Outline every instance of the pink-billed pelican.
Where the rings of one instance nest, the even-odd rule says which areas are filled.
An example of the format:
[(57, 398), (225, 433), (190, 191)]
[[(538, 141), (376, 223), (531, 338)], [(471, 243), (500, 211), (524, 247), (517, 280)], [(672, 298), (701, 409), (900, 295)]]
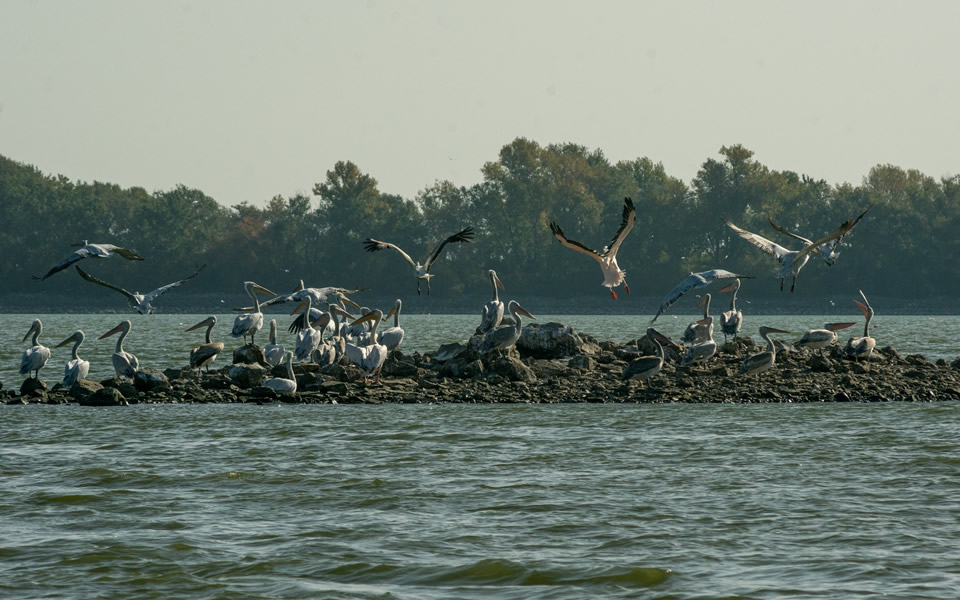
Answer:
[(712, 324), (713, 316), (708, 316), (700, 322), (706, 326), (709, 336), (707, 340), (689, 347), (681, 359), (681, 365), (685, 366), (689, 366), (704, 362), (715, 355), (717, 350), (717, 345), (712, 336), (713, 328)]
[(876, 345), (876, 340), (869, 335), (869, 330), (870, 324), (874, 315), (874, 310), (861, 290), (859, 291), (864, 302), (854, 301), (863, 313), (865, 318), (864, 333), (862, 337), (854, 337), (849, 339), (844, 349), (845, 354), (852, 357), (857, 360), (863, 358), (869, 360)]
[(396, 251), (414, 267), (414, 273), (417, 280), (417, 287), (418, 295), (421, 295), (420, 281), (426, 281), (427, 287), (427, 295), (430, 295), (430, 281), (433, 276), (430, 272), (431, 267), (446, 244), (454, 242), (471, 242), (475, 236), (473, 227), (468, 227), (446, 238), (439, 243), (430, 254), (426, 262), (422, 264), (414, 260), (405, 252), (394, 244), (369, 238), (363, 242), (365, 249), (369, 252), (374, 252), (389, 248)]
[(304, 309), (303, 313), (306, 324), (304, 328), (298, 333), (295, 348), (295, 356), (298, 361), (305, 362), (311, 360), (313, 352), (320, 344), (322, 340), (322, 330), (314, 329), (312, 322), (309, 315), (312, 304), (312, 299), (308, 296), (303, 303)]
[(712, 269), (705, 271), (692, 273), (679, 283), (664, 296), (656, 314), (650, 322), (651, 326), (656, 321), (658, 317), (690, 290), (705, 287), (717, 279), (732, 278), (749, 278), (751, 276), (741, 275), (722, 269)]
[[(844, 240), (844, 235), (842, 235), (828, 243), (819, 245), (814, 252), (820, 255), (828, 266), (832, 266), (837, 260), (840, 253), (838, 249)], [(768, 222), (776, 231), (800, 241), (806, 245), (813, 244), (810, 240), (792, 232), (776, 224), (772, 219), (768, 217)], [(853, 221), (849, 229), (852, 230), (860, 220), (873, 206), (872, 204), (858, 216)]]
[(780, 266), (774, 270), (774, 277), (779, 278), (781, 292), (783, 288), (783, 281), (788, 275), (792, 275), (791, 294), (794, 290), (799, 272), (808, 261), (812, 252), (820, 252), (819, 248), (823, 245), (839, 239), (849, 232), (859, 220), (859, 217), (846, 220), (840, 227), (822, 238), (813, 242), (805, 243), (800, 250), (789, 250), (759, 235), (745, 230), (728, 221), (725, 222), (727, 226), (745, 240), (776, 258)]
[(560, 243), (566, 247), (591, 257), (600, 263), (604, 278), (602, 285), (608, 288), (613, 299), (618, 299), (614, 288), (622, 284), (629, 295), (630, 289), (625, 280), (625, 272), (619, 268), (616, 257), (620, 247), (628, 233), (632, 230), (636, 219), (636, 212), (631, 198), (625, 197), (621, 223), (610, 244), (599, 251), (589, 248), (581, 243), (567, 238), (559, 225), (555, 221), (549, 224), (552, 233)]
[(262, 385), (280, 394), (294, 394), (297, 390), (297, 381), (293, 369), (293, 351), (285, 351), (283, 362), (287, 368), (287, 378), (270, 378), (264, 381)]
[(359, 325), (367, 322), (371, 323), (370, 342), (366, 345), (357, 345), (349, 343), (345, 344), (345, 352), (348, 359), (363, 370), (365, 383), (369, 379), (370, 375), (374, 375), (375, 381), (379, 381), (381, 369), (388, 355), (388, 351), (385, 345), (376, 342), (376, 327), (383, 318), (383, 312), (377, 309), (354, 321), (351, 325)]
[(123, 343), (130, 330), (132, 325), (130, 320), (124, 320), (114, 328), (101, 336), (97, 339), (103, 339), (117, 333), (121, 333), (116, 343), (115, 351), (112, 355), (112, 362), (115, 370), (116, 378), (127, 377), (133, 378), (138, 370), (139, 362), (136, 356), (123, 350)]
[(733, 336), (734, 340), (740, 331), (742, 326), (742, 312), (736, 308), (736, 300), (737, 294), (741, 286), (741, 279), (738, 278), (731, 284), (717, 291), (721, 293), (731, 292), (730, 305), (730, 310), (721, 313), (720, 318), (721, 331), (724, 335), (726, 344), (727, 336)]
[(39, 343), (38, 340), (42, 332), (42, 323), (39, 319), (35, 319), (27, 333), (23, 338), (24, 343), (32, 335), (32, 343), (31, 347), (25, 350), (22, 355), (19, 371), (19, 375), (29, 375), (32, 370), (35, 374), (34, 379), (39, 379), (39, 370), (44, 367), (51, 355), (51, 350), (47, 347)]
[(746, 375), (752, 375), (766, 370), (770, 368), (775, 364), (776, 354), (776, 349), (773, 341), (769, 338), (769, 334), (774, 333), (791, 333), (788, 331), (764, 326), (759, 327), (760, 336), (767, 341), (767, 346), (766, 350), (749, 356), (745, 358), (741, 366), (740, 373)]
[(665, 358), (663, 348), (664, 344), (671, 347), (678, 347), (671, 340), (652, 328), (647, 328), (646, 335), (656, 345), (656, 354), (653, 356), (642, 356), (632, 360), (624, 370), (623, 379), (638, 379), (644, 382), (659, 373), (663, 366)]
[(388, 351), (394, 351), (403, 341), (405, 332), (399, 325), (399, 316), (402, 306), (402, 302), (399, 298), (395, 300), (393, 308), (384, 317), (384, 321), (393, 316), (393, 326), (385, 329), (377, 334), (377, 341), (387, 347)]
[[(338, 299), (342, 303), (347, 303), (359, 308), (357, 304), (348, 298), (347, 295), (367, 290), (369, 288), (361, 287), (350, 289), (329, 286), (320, 288), (304, 287), (302, 279), (293, 293), (278, 295), (263, 302), (260, 307), (266, 307), (289, 302), (297, 302), (299, 307), (308, 296), (310, 298), (314, 307), (319, 307), (328, 303), (331, 296)], [(233, 309), (240, 311), (251, 311), (250, 307)]]
[(280, 364), (285, 354), (285, 349), (283, 345), (277, 344), (277, 326), (276, 319), (271, 319), (270, 324), (269, 343), (263, 347), (266, 362), (272, 367)]
[(189, 357), (189, 364), (192, 369), (197, 369), (198, 379), (201, 375), (201, 368), (206, 367), (209, 374), (209, 366), (224, 349), (224, 344), (221, 342), (212, 342), (211, 337), (211, 332), (218, 319), (214, 316), (209, 317), (189, 328), (185, 331), (190, 331), (204, 327), (206, 327), (205, 338), (205, 343), (191, 350)]
[(62, 384), (64, 388), (69, 389), (80, 379), (85, 379), (89, 372), (90, 365), (88, 361), (81, 359), (78, 354), (78, 350), (85, 338), (83, 330), (79, 330), (55, 346), (56, 349), (72, 342), (74, 343), (71, 353), (71, 359), (66, 362)]
[(687, 326), (681, 338), (684, 343), (701, 343), (712, 338), (713, 334), (714, 323), (712, 319), (708, 320), (711, 301), (711, 293), (706, 293), (702, 299), (696, 305), (704, 307), (704, 312), (703, 319), (695, 321)]
[(250, 338), (250, 344), (254, 344), (254, 335), (262, 328), (263, 320), (263, 315), (260, 311), (260, 305), (256, 295), (257, 291), (258, 292), (275, 296), (273, 292), (252, 281), (245, 281), (244, 286), (245, 290), (252, 300), (254, 305), (253, 312), (237, 315), (230, 335), (235, 338), (243, 337), (245, 342), (248, 335)]
[(836, 331), (849, 327), (855, 324), (854, 322), (844, 322), (842, 323), (827, 323), (823, 329), (811, 329), (806, 331), (800, 340), (795, 343), (795, 347), (802, 348), (819, 349), (822, 356), (823, 349), (837, 342), (838, 338)]
[(89, 282), (97, 284), (120, 293), (127, 297), (129, 305), (140, 314), (152, 314), (154, 308), (151, 303), (172, 288), (179, 286), (193, 278), (206, 268), (205, 264), (196, 270), (196, 272), (185, 278), (169, 284), (160, 287), (146, 294), (141, 294), (137, 292), (132, 293), (118, 286), (102, 280), (84, 271), (77, 265), (75, 268), (82, 278)]
[(503, 301), (499, 299), (498, 288), (501, 290), (505, 289), (494, 269), (490, 269), (488, 272), (491, 282), (493, 293), (492, 300), (483, 305), (481, 324), (476, 332), (483, 335), (499, 326), (503, 316), (505, 308)]
[(487, 333), (483, 338), (479, 348), (479, 353), (485, 355), (495, 350), (506, 351), (517, 343), (522, 333), (522, 323), (519, 315), (523, 315), (532, 319), (536, 318), (521, 306), (516, 300), (511, 300), (507, 307), (513, 318), (513, 324), (503, 325)]
[(89, 244), (85, 239), (82, 244), (73, 244), (72, 247), (79, 247), (79, 249), (73, 252), (50, 269), (46, 274), (41, 277), (32, 276), (36, 280), (43, 280), (79, 261), (88, 257), (95, 258), (109, 258), (115, 254), (119, 255), (128, 260), (142, 261), (144, 259), (132, 251), (112, 244)]

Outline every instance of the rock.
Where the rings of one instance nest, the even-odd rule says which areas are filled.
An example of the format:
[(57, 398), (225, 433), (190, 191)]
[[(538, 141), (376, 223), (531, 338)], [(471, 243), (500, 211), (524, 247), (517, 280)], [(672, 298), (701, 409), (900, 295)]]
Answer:
[(127, 401), (117, 388), (109, 387), (104, 387), (87, 397), (79, 401), (80, 406), (123, 406), (127, 405)]
[(41, 398), (46, 398), (47, 384), (38, 378), (33, 378), (31, 377), (24, 380), (20, 388), (20, 395), (25, 396)]
[(453, 378), (459, 378), (465, 375), (467, 363), (465, 360), (459, 359), (445, 361), (438, 371), (441, 376)]
[(359, 381), (363, 376), (362, 371), (355, 365), (350, 362), (345, 364), (336, 364), (327, 366), (320, 369), (320, 373), (333, 378), (339, 381), (346, 382), (352, 382)]
[(153, 368), (145, 368), (137, 371), (134, 375), (134, 385), (137, 391), (144, 392), (150, 392), (157, 388), (162, 386), (169, 387), (169, 381), (166, 375), (162, 372)]
[(196, 377), (196, 375), (191, 368), (168, 368), (163, 370), (163, 375), (167, 377), (170, 380), (176, 380), (191, 377)]
[(234, 350), (233, 355), (233, 364), (258, 364), (264, 367), (269, 367), (264, 354), (262, 348), (254, 344), (248, 344)]
[(441, 345), (440, 347), (435, 353), (430, 354), (431, 360), (441, 362), (452, 360), (461, 354), (466, 349), (466, 345), (457, 342)]
[(572, 369), (579, 369), (587, 371), (595, 369), (595, 362), (591, 357), (584, 355), (579, 355), (572, 358), (568, 361), (567, 366)]
[(829, 372), (833, 370), (833, 361), (825, 357), (818, 355), (814, 355), (806, 361), (805, 365), (812, 370), (818, 372)]
[(69, 395), (73, 398), (78, 401), (84, 400), (96, 392), (103, 388), (103, 386), (96, 382), (84, 379), (81, 379), (74, 383), (74, 384), (69, 391)]
[(482, 376), (484, 372), (484, 366), (481, 360), (477, 359), (465, 365), (463, 372), (465, 376), (473, 378), (477, 378)]
[(249, 389), (260, 385), (265, 377), (266, 368), (255, 362), (253, 363), (246, 363), (234, 364), (228, 368), (228, 375), (233, 382), (242, 389)]
[(532, 370), (519, 360), (510, 356), (499, 358), (492, 366), (492, 371), (504, 378), (511, 381), (516, 381), (531, 382), (536, 381), (536, 377)]
[(601, 350), (600, 346), (594, 342), (586, 341), (570, 327), (561, 323), (552, 322), (542, 324), (532, 323), (524, 326), (516, 347), (522, 356), (531, 356), (535, 358), (559, 358), (583, 354), (599, 354)]
[(200, 382), (201, 389), (218, 390), (226, 390), (235, 387), (231, 379), (227, 376), (221, 373), (218, 373), (206, 376), (203, 376)]
[(951, 368), (955, 369), (960, 370), (960, 357), (958, 357), (958, 358), (951, 362), (950, 364)]
[(348, 387), (345, 382), (337, 381), (325, 381), (319, 385), (319, 391), (326, 393), (345, 394), (348, 392)]
[(123, 382), (115, 387), (127, 400), (131, 399), (136, 395), (138, 391), (135, 386), (131, 383), (127, 382)]

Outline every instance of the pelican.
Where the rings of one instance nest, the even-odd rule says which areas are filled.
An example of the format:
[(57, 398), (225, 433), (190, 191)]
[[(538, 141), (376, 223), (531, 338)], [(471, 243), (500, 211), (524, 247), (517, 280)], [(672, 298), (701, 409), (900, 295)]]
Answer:
[(812, 252), (820, 252), (819, 247), (841, 238), (852, 229), (861, 217), (847, 219), (840, 227), (817, 241), (807, 243), (799, 250), (789, 250), (763, 237), (740, 228), (729, 221), (725, 222), (727, 226), (744, 239), (774, 257), (780, 265), (774, 272), (774, 277), (780, 278), (780, 289), (783, 290), (783, 282), (787, 275), (792, 275), (791, 294), (794, 290), (799, 272), (808, 261)]
[[(327, 303), (330, 296), (338, 297), (341, 302), (346, 302), (359, 309), (359, 306), (347, 297), (347, 295), (367, 290), (369, 288), (360, 287), (353, 289), (349, 289), (337, 287), (326, 287), (320, 288), (304, 287), (302, 279), (295, 291), (289, 294), (278, 295), (262, 303), (260, 307), (265, 307), (288, 302), (296, 302), (300, 304), (308, 297), (312, 300), (313, 306), (318, 307)], [(239, 308), (233, 310), (245, 311), (253, 310), (249, 307)]]
[(173, 288), (182, 284), (196, 276), (206, 268), (205, 264), (197, 269), (195, 273), (183, 279), (160, 287), (144, 295), (137, 292), (132, 293), (120, 287), (97, 278), (81, 269), (77, 264), (75, 268), (82, 278), (92, 283), (100, 285), (118, 292), (126, 296), (131, 307), (140, 314), (151, 314), (154, 309), (152, 302), (157, 298)]
[(402, 342), (404, 338), (404, 331), (399, 325), (399, 315), (401, 311), (402, 303), (401, 299), (396, 299), (393, 307), (389, 313), (383, 318), (386, 320), (392, 316), (394, 320), (393, 326), (385, 329), (377, 334), (377, 342), (386, 346), (389, 352), (395, 350)]
[(271, 378), (264, 381), (262, 385), (271, 389), (278, 393), (285, 394), (294, 394), (297, 390), (297, 383), (292, 364), (293, 356), (293, 352), (287, 350), (284, 355), (283, 363), (287, 365), (287, 378)]
[[(821, 255), (823, 259), (828, 266), (833, 266), (839, 257), (839, 247), (843, 241), (844, 235), (842, 235), (828, 243), (819, 245), (814, 252)], [(796, 239), (802, 242), (806, 245), (812, 244), (813, 242), (782, 227), (776, 224), (772, 219), (768, 217), (768, 221), (775, 230), (783, 234)], [(871, 203), (859, 216), (854, 219), (849, 229), (852, 230), (860, 220), (873, 206)]]
[(687, 292), (693, 289), (704, 287), (708, 285), (717, 279), (732, 278), (750, 278), (750, 276), (736, 274), (732, 272), (722, 269), (714, 269), (690, 274), (666, 294), (662, 300), (658, 311), (650, 322), (651, 326), (657, 319), (663, 313)]
[(224, 344), (221, 342), (211, 342), (211, 331), (217, 320), (215, 316), (211, 316), (206, 319), (187, 329), (189, 331), (201, 328), (206, 326), (205, 343), (191, 350), (189, 358), (190, 367), (198, 370), (198, 379), (201, 375), (201, 368), (206, 366), (209, 374), (209, 366), (224, 349)]
[(711, 300), (711, 294), (707, 293), (698, 303), (697, 306), (704, 306), (704, 312), (703, 319), (694, 322), (688, 325), (681, 339), (684, 343), (701, 343), (712, 338), (714, 325), (712, 318), (707, 322)]
[(51, 355), (50, 349), (38, 343), (38, 339), (42, 332), (42, 323), (39, 319), (35, 319), (32, 323), (30, 328), (22, 341), (26, 341), (32, 334), (32, 346), (24, 351), (22, 355), (19, 371), (19, 375), (28, 375), (33, 370), (36, 379), (39, 377), (39, 370), (44, 367)]
[(625, 282), (625, 272), (618, 267), (616, 256), (623, 241), (634, 225), (636, 218), (636, 212), (631, 198), (625, 197), (621, 224), (610, 244), (599, 251), (589, 248), (579, 242), (567, 239), (557, 222), (551, 222), (549, 226), (553, 234), (560, 243), (566, 247), (591, 257), (600, 263), (604, 278), (602, 285), (608, 288), (613, 299), (617, 300), (617, 295), (613, 288), (623, 284), (626, 292), (630, 293), (629, 285)]
[(670, 339), (664, 336), (652, 328), (648, 328), (646, 332), (646, 336), (653, 341), (656, 347), (656, 354), (653, 356), (643, 356), (632, 360), (624, 371), (624, 379), (638, 379), (644, 382), (660, 372), (664, 363), (664, 358), (663, 345), (676, 346)]
[(421, 295), (420, 281), (425, 280), (427, 285), (427, 295), (430, 295), (430, 281), (433, 276), (430, 272), (431, 267), (446, 244), (453, 242), (471, 242), (475, 236), (473, 227), (468, 227), (444, 239), (435, 247), (424, 264), (415, 261), (405, 252), (394, 244), (380, 241), (368, 237), (363, 243), (365, 248), (369, 253), (389, 248), (395, 250), (414, 267), (414, 273), (417, 280), (418, 295)]
[(493, 292), (493, 296), (491, 300), (483, 306), (481, 324), (476, 332), (479, 334), (484, 334), (498, 327), (502, 319), (505, 307), (503, 302), (499, 299), (498, 288), (502, 290), (505, 288), (493, 268), (488, 271), (491, 282)]
[(770, 368), (775, 364), (776, 352), (774, 342), (769, 338), (769, 334), (774, 333), (791, 333), (788, 331), (765, 326), (761, 326), (759, 329), (760, 336), (767, 341), (767, 346), (766, 350), (749, 356), (745, 358), (741, 366), (740, 374), (751, 375), (764, 371)]
[(285, 349), (283, 345), (279, 345), (276, 341), (277, 333), (277, 328), (276, 319), (271, 319), (270, 326), (269, 343), (263, 348), (266, 361), (270, 366), (276, 366), (280, 364), (285, 354)]
[(119, 332), (120, 335), (117, 341), (115, 351), (112, 356), (112, 362), (115, 370), (116, 378), (127, 377), (133, 378), (138, 369), (139, 362), (136, 356), (130, 353), (124, 351), (122, 345), (131, 328), (131, 320), (124, 320), (114, 328), (101, 336), (97, 339), (103, 339)]
[(370, 321), (372, 326), (369, 345), (360, 346), (349, 343), (345, 344), (345, 352), (348, 359), (361, 368), (364, 373), (364, 380), (366, 383), (372, 373), (375, 377), (375, 381), (379, 381), (380, 371), (387, 357), (388, 351), (386, 346), (376, 342), (376, 327), (383, 318), (383, 313), (378, 309), (354, 321), (351, 325), (359, 325)]
[[(294, 310), (290, 314), (299, 314), (288, 328), (288, 332), (298, 335), (305, 325), (305, 321), (303, 309), (306, 300), (302, 300)], [(329, 298), (334, 298), (341, 307), (345, 307), (346, 303), (358, 309), (362, 308), (347, 297), (341, 292), (333, 292), (323, 297), (328, 298), (322, 302), (328, 303)], [(311, 295), (312, 307), (309, 312), (311, 321), (315, 327), (317, 322), (324, 313), (319, 308), (322, 304)], [(336, 335), (339, 333), (333, 329), (335, 321), (331, 320), (326, 322), (327, 332), (331, 335)], [(267, 306), (266, 302), (263, 306)]]
[(811, 329), (806, 331), (801, 339), (795, 343), (796, 347), (819, 349), (821, 354), (823, 354), (823, 349), (835, 343), (838, 338), (836, 331), (842, 329), (849, 327), (855, 324), (854, 322), (846, 322), (844, 323), (827, 323), (823, 329)]
[(71, 359), (65, 363), (64, 376), (62, 383), (63, 387), (68, 389), (72, 387), (78, 380), (86, 378), (89, 372), (89, 361), (81, 359), (78, 355), (78, 350), (85, 338), (83, 330), (79, 330), (55, 346), (56, 349), (63, 346), (73, 341), (74, 345), (71, 351)]
[(322, 340), (322, 330), (314, 329), (312, 322), (309, 317), (312, 301), (309, 295), (304, 302), (304, 316), (306, 324), (303, 330), (298, 334), (295, 349), (295, 357), (302, 362), (309, 361), (314, 350), (318, 347)]
[(246, 336), (250, 336), (250, 343), (253, 344), (255, 334), (262, 328), (263, 320), (263, 315), (260, 311), (260, 305), (255, 293), (259, 292), (275, 296), (276, 294), (254, 282), (247, 280), (244, 284), (245, 290), (252, 300), (254, 305), (253, 312), (237, 315), (230, 335), (235, 338), (242, 337), (246, 343)]
[(535, 320), (535, 317), (527, 311), (515, 300), (511, 300), (507, 307), (513, 318), (513, 324), (507, 325), (503, 325), (487, 333), (483, 338), (479, 348), (480, 354), (487, 354), (494, 350), (501, 350), (506, 351), (517, 343), (520, 337), (522, 329), (522, 323), (519, 315), (523, 315)]
[(713, 316), (708, 316), (698, 323), (706, 326), (708, 334), (707, 340), (689, 347), (687, 351), (683, 356), (681, 360), (681, 365), (688, 366), (707, 361), (707, 360), (715, 355), (717, 350), (717, 345), (712, 337), (713, 327)]
[(849, 339), (844, 349), (845, 353), (857, 360), (864, 358), (869, 360), (876, 345), (876, 340), (869, 335), (869, 330), (870, 324), (875, 313), (862, 291), (860, 290), (861, 296), (865, 302), (854, 301), (863, 313), (865, 317), (865, 324), (863, 337), (856, 337)]
[(721, 293), (731, 292), (730, 305), (730, 310), (721, 313), (720, 318), (721, 331), (724, 335), (726, 344), (728, 335), (736, 338), (742, 327), (742, 312), (736, 308), (736, 300), (737, 294), (741, 286), (741, 279), (738, 278), (731, 284), (717, 291)]
[[(332, 321), (334, 317), (329, 313), (325, 313), (319, 320), (320, 326), (317, 330), (321, 332), (320, 342), (311, 354), (311, 361), (316, 364), (322, 366), (327, 366), (335, 364), (342, 353), (337, 342), (327, 340), (323, 340), (322, 334), (326, 329), (327, 322)], [(338, 341), (343, 338), (338, 338)]]
[(109, 258), (115, 254), (119, 255), (128, 260), (135, 260), (140, 261), (145, 260), (132, 251), (112, 244), (91, 244), (84, 240), (83, 243), (73, 244), (72, 247), (79, 247), (79, 249), (73, 252), (55, 265), (44, 275), (41, 277), (32, 276), (34, 280), (44, 280), (58, 272), (81, 260), (89, 257), (96, 258)]

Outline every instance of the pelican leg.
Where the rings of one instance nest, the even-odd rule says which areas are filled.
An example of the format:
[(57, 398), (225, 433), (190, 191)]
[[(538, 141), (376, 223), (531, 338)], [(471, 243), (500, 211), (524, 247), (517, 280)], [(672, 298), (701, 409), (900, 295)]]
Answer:
[(617, 295), (614, 290), (613, 288), (609, 288), (609, 290), (613, 300), (617, 300)]
[(630, 294), (630, 290), (629, 286), (624, 279), (624, 288), (628, 295)]
[(792, 284), (790, 290), (793, 294), (796, 283), (797, 276), (795, 275), (794, 275), (792, 280)]
[(430, 279), (427, 279), (427, 295), (429, 295), (431, 294), (431, 290)]
[(421, 286), (419, 278), (417, 281), (417, 288), (418, 296), (422, 295), (421, 294)]
[(781, 278), (780, 281), (780, 290), (782, 293), (783, 289), (784, 278)]

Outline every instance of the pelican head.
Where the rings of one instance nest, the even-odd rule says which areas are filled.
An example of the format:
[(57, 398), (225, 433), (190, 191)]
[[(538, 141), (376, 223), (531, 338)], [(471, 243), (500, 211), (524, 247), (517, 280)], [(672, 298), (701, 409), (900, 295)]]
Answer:
[(125, 320), (120, 323), (117, 326), (101, 336), (97, 339), (103, 339), (120, 332), (127, 333), (130, 329), (132, 325), (130, 320)]
[(357, 319), (350, 323), (350, 326), (354, 326), (360, 324), (370, 321), (377, 323), (383, 319), (383, 314), (381, 310), (375, 309), (364, 316)]
[(723, 293), (736, 291), (740, 288), (741, 282), (738, 277), (734, 282), (718, 290), (718, 293)]
[(82, 330), (77, 331), (55, 346), (53, 347), (58, 348), (67, 345), (72, 342), (82, 343), (85, 338), (84, 334)]
[(190, 331), (201, 328), (206, 327), (211, 327), (216, 324), (217, 320), (215, 316), (211, 316), (185, 330), (186, 331)]
[(266, 294), (272, 296), (276, 296), (277, 294), (266, 288), (254, 282), (250, 281), (245, 281), (244, 286), (248, 293), (248, 294), (257, 293), (261, 293)]
[(335, 292), (334, 297), (342, 304), (348, 304), (359, 310), (362, 307), (350, 299), (344, 294), (341, 292)]
[(42, 330), (42, 324), (40, 319), (35, 319), (32, 323), (30, 328), (25, 336), (23, 337), (22, 342), (25, 342), (34, 332), (38, 332)]
[(793, 333), (789, 331), (765, 326), (761, 326), (759, 329), (760, 336), (765, 336), (771, 333)]
[(708, 305), (711, 299), (711, 295), (712, 294), (708, 293), (703, 296), (703, 297), (697, 304), (697, 306), (701, 306)]
[(391, 317), (401, 311), (402, 303), (401, 299), (395, 299), (395, 303), (391, 309), (383, 318), (384, 321), (388, 320)]
[(516, 300), (511, 300), (509, 304), (510, 311), (522, 314), (532, 319), (536, 319), (536, 317), (523, 308)]
[(663, 346), (666, 346), (675, 348), (679, 348), (674, 342), (667, 337), (662, 334), (655, 329), (651, 327), (646, 330), (646, 335), (651, 339), (657, 342)]
[(859, 290), (861, 296), (864, 302), (862, 303), (857, 300), (853, 300), (856, 304), (861, 310), (866, 318), (872, 318), (874, 314), (874, 310), (870, 305), (862, 290)]
[(505, 290), (505, 287), (499, 279), (495, 270), (491, 269), (487, 271), (489, 276), (490, 276), (493, 283), (502, 290)]

